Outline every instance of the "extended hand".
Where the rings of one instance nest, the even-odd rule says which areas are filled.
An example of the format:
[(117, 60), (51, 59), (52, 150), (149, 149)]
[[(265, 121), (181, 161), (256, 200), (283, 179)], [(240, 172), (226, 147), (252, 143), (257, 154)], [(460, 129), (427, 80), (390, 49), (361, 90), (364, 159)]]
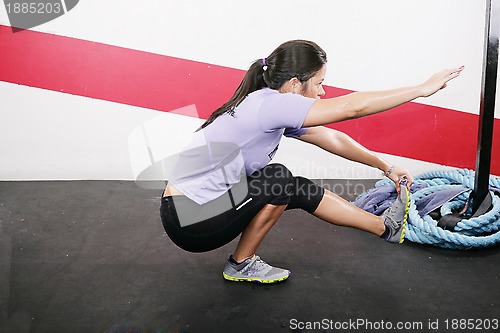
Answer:
[(422, 97), (427, 97), (442, 89), (446, 87), (447, 82), (459, 76), (465, 66), (458, 67), (460, 68), (447, 69), (435, 74), (422, 84), (420, 85), (421, 93)]

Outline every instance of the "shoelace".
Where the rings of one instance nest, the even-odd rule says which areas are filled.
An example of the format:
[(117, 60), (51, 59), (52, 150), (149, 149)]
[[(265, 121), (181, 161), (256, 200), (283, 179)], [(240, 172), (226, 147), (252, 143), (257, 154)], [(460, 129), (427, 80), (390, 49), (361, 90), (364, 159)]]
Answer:
[[(397, 222), (391, 217), (386, 217), (386, 222), (388, 219), (388, 223), (390, 223), (392, 228), (396, 229), (400, 227), (400, 224)], [(387, 222), (386, 223), (387, 225)]]
[(393, 216), (395, 215), (397, 211), (395, 211), (394, 207), (390, 206), (384, 217), (385, 223), (389, 222), (393, 228), (397, 229), (399, 227), (399, 223), (395, 220), (394, 220)]
[(246, 274), (250, 276), (252, 276), (256, 273), (261, 271), (264, 269), (269, 267), (269, 265), (257, 256), (257, 257), (254, 262), (248, 265), (245, 270), (244, 274)]

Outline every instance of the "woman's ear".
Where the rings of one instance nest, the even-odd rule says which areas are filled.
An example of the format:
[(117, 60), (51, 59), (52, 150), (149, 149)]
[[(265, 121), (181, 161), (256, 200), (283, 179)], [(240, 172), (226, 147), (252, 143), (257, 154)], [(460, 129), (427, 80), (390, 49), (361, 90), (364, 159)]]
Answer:
[(302, 83), (295, 77), (289, 80), (290, 88), (291, 92), (295, 94), (300, 94), (302, 90)]
[(302, 90), (302, 83), (295, 77), (294, 77), (283, 84), (280, 90), (280, 92), (287, 93), (291, 93), (289, 92), (296, 94), (300, 94)]

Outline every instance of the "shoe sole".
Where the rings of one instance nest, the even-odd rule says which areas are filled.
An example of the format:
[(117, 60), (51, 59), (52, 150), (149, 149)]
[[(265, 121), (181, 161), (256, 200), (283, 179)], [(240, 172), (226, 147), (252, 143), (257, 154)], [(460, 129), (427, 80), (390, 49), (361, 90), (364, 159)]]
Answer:
[(403, 187), (402, 185), (401, 190), (407, 191), (406, 196), (405, 212), (403, 220), (402, 230), (399, 242), (399, 244), (402, 244), (403, 243), (405, 239), (405, 235), (407, 227), (407, 223), (409, 214), (410, 202), (410, 196), (409, 191), (404, 185)]
[(286, 280), (289, 276), (289, 275), (276, 279), (268, 280), (256, 278), (238, 278), (230, 276), (223, 272), (223, 275), (224, 279), (231, 281), (240, 282), (249, 282), (263, 284), (267, 284), (280, 282)]

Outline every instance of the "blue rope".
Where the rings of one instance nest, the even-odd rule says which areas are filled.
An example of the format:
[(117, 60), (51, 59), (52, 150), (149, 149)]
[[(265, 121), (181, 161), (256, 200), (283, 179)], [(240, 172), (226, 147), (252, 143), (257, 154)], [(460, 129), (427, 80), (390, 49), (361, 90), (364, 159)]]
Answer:
[[(454, 249), (470, 249), (494, 246), (500, 242), (500, 198), (492, 193), (493, 207), (490, 211), (481, 216), (473, 218), (465, 218), (457, 224), (454, 232), (443, 229), (437, 225), (437, 221), (433, 219), (428, 215), (421, 217), (417, 211), (415, 202), (428, 195), (448, 188), (451, 186), (462, 185), (470, 190), (461, 194), (441, 207), (441, 215), (445, 215), (455, 210), (461, 209), (465, 206), (471, 191), (474, 187), (474, 172), (467, 169), (457, 169), (449, 171), (444, 170), (428, 172), (415, 177), (415, 184), (422, 182), (428, 186), (411, 194), (411, 201), (408, 224), (405, 238), (413, 242), (434, 245), (440, 247)], [(500, 189), (500, 178), (491, 176), (489, 184)], [(383, 180), (376, 183), (376, 187), (394, 184), (389, 180)], [(463, 216), (472, 215), (470, 206)]]

